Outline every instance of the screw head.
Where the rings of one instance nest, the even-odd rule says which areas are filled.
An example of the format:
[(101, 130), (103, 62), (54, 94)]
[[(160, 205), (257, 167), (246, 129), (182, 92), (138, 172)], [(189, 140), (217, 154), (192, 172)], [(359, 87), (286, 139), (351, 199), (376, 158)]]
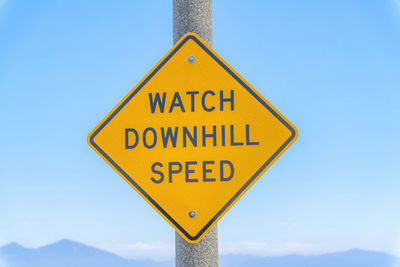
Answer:
[(189, 217), (192, 218), (196, 217), (196, 212), (194, 211), (190, 211), (189, 213)]
[(195, 61), (195, 57), (193, 56), (189, 56), (188, 58), (188, 62), (191, 63), (193, 63)]

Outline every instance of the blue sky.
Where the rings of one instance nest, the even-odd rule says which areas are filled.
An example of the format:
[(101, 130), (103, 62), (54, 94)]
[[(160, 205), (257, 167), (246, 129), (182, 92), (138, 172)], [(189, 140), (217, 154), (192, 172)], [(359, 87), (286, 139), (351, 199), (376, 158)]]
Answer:
[[(284, 1), (215, 1), (213, 5), (214, 49), (299, 129), (299, 139), (219, 222), (220, 252), (240, 252), (261, 255), (278, 255), (292, 253), (310, 254), (354, 248), (373, 249), (400, 255), (400, 125), (400, 3), (394, 0)], [(90, 131), (172, 46), (172, 1), (30, 1), (0, 0), (0, 245), (14, 241), (29, 247), (36, 247), (66, 238), (107, 249), (128, 257), (151, 257), (159, 259), (173, 257), (174, 230), (99, 157), (87, 146), (86, 137)]]

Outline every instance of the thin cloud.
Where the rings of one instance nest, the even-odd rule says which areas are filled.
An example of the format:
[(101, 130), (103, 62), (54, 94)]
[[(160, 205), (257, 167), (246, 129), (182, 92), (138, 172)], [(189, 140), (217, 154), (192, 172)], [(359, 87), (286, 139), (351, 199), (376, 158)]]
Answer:
[(170, 244), (162, 242), (154, 242), (152, 243), (140, 242), (129, 244), (113, 244), (107, 243), (101, 244), (96, 247), (116, 254), (120, 256), (125, 258), (138, 259), (152, 259), (158, 261), (168, 260), (174, 258), (174, 248), (173, 244)]
[(330, 247), (326, 245), (316, 244), (311, 244), (295, 242), (289, 242), (273, 244), (265, 242), (242, 241), (240, 242), (234, 242), (226, 244), (221, 246), (220, 253), (223, 254), (246, 254), (256, 256), (278, 256), (292, 254), (310, 255), (321, 254), (334, 251)]
[[(279, 256), (292, 254), (307, 255), (316, 255), (337, 251), (326, 245), (320, 244), (311, 244), (296, 242), (275, 243), (275, 244), (265, 242), (243, 241), (238, 242), (233, 242), (220, 244), (219, 253), (223, 255), (230, 254), (245, 254), (255, 256)], [(140, 242), (129, 244), (112, 244), (106, 243), (98, 245), (96, 247), (116, 254), (124, 258), (139, 259), (152, 259), (158, 261), (170, 260), (174, 257), (175, 251), (174, 245), (162, 242), (154, 242), (152, 243)]]

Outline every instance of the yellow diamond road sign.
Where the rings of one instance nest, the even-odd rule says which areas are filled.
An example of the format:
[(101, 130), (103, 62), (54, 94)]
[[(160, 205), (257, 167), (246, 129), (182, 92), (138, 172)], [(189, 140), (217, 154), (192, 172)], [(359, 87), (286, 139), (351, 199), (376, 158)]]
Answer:
[(89, 135), (88, 140), (90, 146), (165, 219), (190, 243), (197, 243), (295, 140), (297, 136), (296, 128), (234, 70), (211, 48), (195, 34), (189, 33), (183, 37), (95, 128)]

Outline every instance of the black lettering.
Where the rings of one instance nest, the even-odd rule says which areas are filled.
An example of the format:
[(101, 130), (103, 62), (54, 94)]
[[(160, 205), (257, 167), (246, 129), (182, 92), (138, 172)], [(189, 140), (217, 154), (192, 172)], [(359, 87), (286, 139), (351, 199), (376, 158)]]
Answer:
[(210, 112), (214, 110), (216, 108), (213, 106), (210, 108), (207, 107), (205, 103), (205, 99), (208, 94), (215, 95), (215, 93), (213, 91), (209, 90), (205, 92), (202, 97), (202, 106), (205, 111)]
[[(178, 162), (169, 162), (169, 183), (172, 183), (172, 176), (173, 174), (177, 174), (181, 172), (182, 170), (182, 164)], [(178, 166), (178, 169), (173, 170), (173, 166)]]
[(212, 169), (207, 169), (207, 165), (212, 164), (216, 163), (214, 162), (216, 161), (203, 161), (203, 182), (214, 182), (217, 180), (214, 178), (207, 178), (207, 173), (211, 173), (212, 171)]
[[(150, 149), (154, 147), (156, 145), (157, 141), (157, 134), (154, 128), (148, 127), (150, 128), (146, 128), (143, 133), (143, 143), (146, 148)], [(153, 142), (150, 146), (147, 142), (147, 134), (150, 130), (153, 134)]]
[(216, 125), (213, 125), (213, 132), (211, 134), (207, 134), (206, 131), (206, 126), (202, 126), (202, 146), (205, 147), (206, 145), (206, 138), (213, 138), (213, 146), (216, 146), (217, 139), (216, 136)]
[(158, 93), (157, 92), (153, 101), (153, 98), (152, 93), (149, 93), (150, 106), (151, 112), (151, 113), (155, 113), (155, 111), (158, 104), (159, 108), (159, 109), (161, 113), (164, 113), (165, 104), (166, 94), (164, 91), (161, 101), (160, 94)]
[(234, 125), (230, 125), (231, 135), (231, 146), (242, 146), (243, 144), (243, 142), (235, 142), (234, 137)]
[(151, 180), (155, 183), (159, 184), (159, 183), (163, 182), (164, 178), (164, 174), (160, 171), (155, 169), (156, 165), (157, 166), (163, 167), (162, 163), (158, 162), (156, 162), (152, 164), (151, 168), (152, 172), (159, 175), (161, 177), (158, 180), (153, 177), (151, 177)]
[(230, 98), (224, 98), (223, 95), (223, 90), (221, 90), (220, 93), (220, 110), (223, 111), (224, 109), (224, 102), (230, 102), (231, 104), (231, 109), (233, 112), (234, 108), (234, 90), (231, 90), (230, 93), (231, 94)]
[[(220, 180), (224, 182), (227, 181), (231, 180), (234, 174), (234, 169), (233, 165), (230, 161), (226, 160), (221, 160), (220, 163)], [(229, 165), (230, 169), (231, 169), (230, 174), (228, 177), (224, 177), (224, 164)]]
[(246, 145), (259, 145), (259, 142), (251, 142), (250, 139), (250, 135), (249, 124), (246, 124)]
[(183, 105), (182, 100), (179, 94), (179, 92), (175, 92), (171, 105), (169, 111), (170, 114), (176, 106), (181, 108), (181, 111), (184, 112), (185, 112), (184, 106)]
[(189, 138), (191, 142), (194, 147), (197, 147), (197, 126), (193, 126), (193, 134), (190, 134), (189, 130), (185, 126), (182, 128), (183, 134), (183, 147), (186, 147), (187, 145), (187, 139)]
[(188, 161), (186, 162), (185, 163), (185, 178), (186, 182), (198, 182), (198, 181), (197, 177), (196, 179), (190, 179), (189, 176), (190, 173), (194, 173), (195, 171), (191, 169), (189, 169), (189, 166), (192, 165), (197, 165), (197, 161)]
[(186, 92), (186, 94), (191, 96), (191, 112), (194, 112), (195, 110), (195, 95), (199, 94), (199, 91), (190, 91)]
[(169, 127), (168, 126), (167, 131), (165, 134), (164, 127), (161, 127), (161, 135), (164, 149), (165, 148), (168, 146), (169, 139), (171, 141), (172, 147), (176, 147), (178, 132), (178, 127), (175, 127), (174, 132), (173, 134), (172, 131), (171, 127)]
[[(126, 128), (125, 131), (125, 149), (132, 149), (136, 147), (138, 143), (139, 139), (139, 138), (138, 134), (136, 130), (131, 128)], [(135, 137), (135, 141), (133, 145), (129, 145), (129, 133), (134, 133)]]

